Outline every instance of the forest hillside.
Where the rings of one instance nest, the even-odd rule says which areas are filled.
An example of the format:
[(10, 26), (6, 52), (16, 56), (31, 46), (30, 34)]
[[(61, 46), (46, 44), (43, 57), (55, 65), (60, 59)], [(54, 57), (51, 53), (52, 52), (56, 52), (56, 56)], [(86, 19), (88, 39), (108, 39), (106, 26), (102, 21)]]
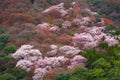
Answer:
[(0, 80), (120, 80), (120, 0), (0, 0)]

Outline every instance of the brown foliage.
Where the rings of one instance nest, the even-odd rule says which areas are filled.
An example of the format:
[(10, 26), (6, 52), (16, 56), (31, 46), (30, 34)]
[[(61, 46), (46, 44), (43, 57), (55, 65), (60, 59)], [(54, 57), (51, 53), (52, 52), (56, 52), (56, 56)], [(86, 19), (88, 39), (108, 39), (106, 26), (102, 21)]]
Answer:
[(111, 20), (106, 18), (102, 18), (105, 23), (108, 24), (112, 24), (114, 22)]
[(72, 37), (68, 35), (64, 34), (63, 34), (59, 36), (58, 37), (57, 39), (59, 43), (66, 45), (70, 44), (72, 41)]
[(58, 10), (54, 9), (54, 10), (49, 11), (49, 13), (46, 13), (52, 18), (56, 18), (54, 19), (58, 18), (61, 18), (62, 17), (60, 12)]
[(9, 18), (11, 14), (16, 13), (21, 13), (25, 12), (29, 10), (31, 6), (29, 3), (29, 0), (0, 0), (0, 23), (4, 23), (2, 22), (7, 23), (6, 19), (7, 21), (8, 19)]
[(23, 44), (34, 44), (34, 46), (38, 46), (40, 44), (44, 44), (42, 43), (47, 44), (52, 44), (53, 43), (53, 39), (55, 39), (55, 35), (52, 34), (49, 29), (41, 29), (37, 27), (38, 28), (34, 27), (36, 26), (30, 23), (24, 23), (24, 24), (17, 26), (10, 27), (8, 31), (6, 32), (12, 35), (10, 36), (9, 40), (9, 44), (13, 43), (14, 44), (18, 46), (22, 45)]
[(68, 71), (64, 68), (56, 68), (58, 69), (51, 70), (46, 73), (44, 77), (44, 80), (55, 80), (55, 75), (56, 75), (62, 72), (66, 72)]
[(12, 24), (16, 22), (18, 22), (23, 23), (24, 21), (24, 23), (27, 22), (33, 22), (34, 20), (34, 19), (31, 15), (27, 14), (18, 13), (15, 13), (11, 14), (11, 15), (8, 19), (8, 20), (3, 22), (2, 24)]
[(36, 66), (32, 66), (34, 67), (31, 67), (30, 71), (29, 71), (27, 76), (25, 80), (33, 80), (32, 77), (33, 75), (34, 77), (34, 72), (36, 68)]

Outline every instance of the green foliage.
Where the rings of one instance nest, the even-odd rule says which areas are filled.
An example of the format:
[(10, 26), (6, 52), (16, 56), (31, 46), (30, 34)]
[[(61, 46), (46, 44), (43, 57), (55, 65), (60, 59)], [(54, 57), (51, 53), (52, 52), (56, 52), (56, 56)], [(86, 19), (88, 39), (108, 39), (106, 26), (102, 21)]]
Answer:
[(14, 53), (17, 49), (17, 47), (13, 45), (8, 46), (4, 47), (3, 52), (7, 54), (12, 53)]
[(31, 3), (34, 4), (34, 0), (30, 0)]
[(86, 78), (87, 76), (87, 80), (100, 80), (100, 78), (104, 77), (105, 73), (105, 71), (103, 69), (99, 68), (91, 70), (87, 73), (87, 74)]
[(14, 59), (14, 58), (10, 56), (6, 56), (4, 57), (5, 61), (9, 62), (7, 61), (13, 61)]
[(0, 42), (0, 49), (3, 49), (5, 45), (5, 43), (4, 42)]
[[(102, 16), (113, 20), (115, 23), (116, 25), (116, 23), (119, 24), (120, 20), (119, 16), (120, 12), (120, 6), (119, 5), (120, 1), (116, 0), (88, 0), (92, 8), (96, 11)], [(118, 32), (118, 31), (117, 30), (117, 32)]]
[[(95, 49), (89, 50), (82, 52), (78, 53), (88, 59), (89, 63), (90, 64), (91, 64), (95, 61), (101, 58), (103, 58), (107, 61), (111, 63), (115, 60), (118, 59), (120, 59), (120, 50), (118, 46), (117, 45), (115, 46), (109, 47), (106, 43), (102, 43), (98, 46), (100, 51), (98, 51)], [(103, 49), (105, 52), (102, 52)], [(89, 64), (88, 66), (90, 67)]]
[(119, 68), (120, 66), (120, 60), (115, 60), (113, 63), (114, 66)]
[(9, 55), (3, 54), (5, 53), (0, 53), (0, 58), (4, 60), (3, 62), (6, 61), (4, 62), (14, 61), (15, 59)]
[(120, 28), (112, 24), (111, 25), (107, 25), (107, 26), (104, 32), (107, 33), (114, 35), (120, 35)]
[(1, 35), (0, 36), (0, 49), (4, 48), (5, 44), (7, 43), (8, 39), (10, 36), (10, 34), (3, 34)]
[(83, 79), (75, 77), (73, 77), (69, 80), (83, 80)]
[(70, 72), (70, 73), (72, 77), (71, 76), (70, 80), (86, 80), (85, 76), (86, 76), (87, 71), (88, 73), (88, 69), (83, 68), (79, 67), (77, 67)]
[(3, 56), (5, 57), (0, 57), (0, 73), (3, 73), (4, 71), (4, 73), (12, 68), (16, 65), (16, 61), (10, 56)]
[(51, 5), (56, 5), (54, 4), (60, 0), (46, 0), (48, 4), (49, 3)]
[(118, 66), (117, 68), (113, 68), (108, 72), (106, 77), (108, 77), (112, 80), (120, 80), (120, 68)]
[(86, 70), (87, 72), (87, 69), (79, 67), (77, 67), (71, 71), (72, 76), (73, 75), (77, 75), (79, 72), (79, 75), (83, 74)]
[(104, 3), (104, 0), (91, 0), (90, 2), (93, 6), (100, 5), (102, 3)]
[(91, 66), (92, 69), (98, 68), (102, 68), (102, 69), (106, 70), (111, 68), (111, 64), (108, 62), (103, 58), (99, 58), (99, 59), (92, 63)]
[(84, 52), (82, 52), (78, 53), (88, 59), (90, 65), (92, 63), (103, 56), (105, 56), (99, 52), (98, 52), (94, 49), (92, 50), (88, 50)]
[(5, 28), (4, 30), (0, 25), (0, 34), (4, 33), (5, 32)]
[(57, 75), (56, 74), (55, 80), (70, 80), (70, 74), (62, 73)]
[(3, 34), (1, 35), (0, 36), (0, 42), (2, 42), (6, 43), (7, 42), (9, 37), (10, 37), (10, 34)]
[(99, 44), (99, 48), (104, 49), (108, 48), (108, 44), (105, 42), (101, 42), (103, 43)]
[(0, 80), (17, 80), (15, 76), (14, 76), (10, 74), (6, 73), (1, 75), (0, 76)]
[(24, 70), (18, 67), (15, 67), (11, 69), (8, 73), (12, 74), (13, 75), (18, 79), (16, 80), (20, 80), (24, 78), (27, 74), (28, 73)]
[[(109, 47), (106, 43), (102, 43), (96, 48), (99, 48), (99, 50), (97, 49), (88, 50), (83, 52), (78, 53), (88, 59), (89, 64), (88, 64), (86, 68), (76, 68), (69, 72), (70, 76), (70, 80), (110, 80), (108, 79), (113, 80), (120, 80), (120, 51), (119, 46), (116, 45), (116, 46)], [(104, 53), (102, 53), (102, 50), (106, 50), (106, 52)]]
[(2, 56), (2, 58), (8, 55), (5, 54), (3, 53), (0, 53), (0, 59)]

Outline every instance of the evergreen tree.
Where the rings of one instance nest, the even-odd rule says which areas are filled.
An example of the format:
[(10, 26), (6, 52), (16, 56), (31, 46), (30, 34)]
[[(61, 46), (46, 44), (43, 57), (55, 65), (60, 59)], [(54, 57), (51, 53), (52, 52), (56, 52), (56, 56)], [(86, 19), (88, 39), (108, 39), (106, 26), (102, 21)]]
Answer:
[(30, 0), (31, 3), (34, 4), (34, 1), (36, 0)]

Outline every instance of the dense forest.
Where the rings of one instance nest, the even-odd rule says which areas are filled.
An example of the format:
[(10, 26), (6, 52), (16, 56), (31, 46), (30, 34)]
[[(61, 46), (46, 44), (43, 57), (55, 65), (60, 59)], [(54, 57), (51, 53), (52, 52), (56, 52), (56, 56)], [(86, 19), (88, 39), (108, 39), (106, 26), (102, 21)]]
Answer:
[(0, 0), (0, 80), (120, 80), (120, 0)]

